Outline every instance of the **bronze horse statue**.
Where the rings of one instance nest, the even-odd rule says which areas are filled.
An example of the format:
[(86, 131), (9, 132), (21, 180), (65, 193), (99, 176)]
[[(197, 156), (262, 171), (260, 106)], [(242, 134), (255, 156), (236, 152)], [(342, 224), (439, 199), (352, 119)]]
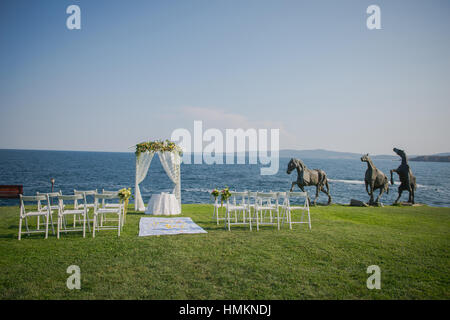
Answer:
[[(314, 204), (315, 206), (320, 191), (324, 192), (328, 197), (328, 204), (330, 204), (332, 200), (330, 195), (328, 182), (326, 174), (323, 170), (317, 169), (312, 170), (307, 168), (305, 164), (299, 159), (291, 158), (290, 162), (288, 163), (287, 174), (290, 174), (295, 168), (297, 171), (297, 180), (292, 183), (290, 191), (292, 191), (296, 184), (305, 193), (304, 186), (316, 186), (316, 196), (314, 200)], [(308, 201), (310, 204), (310, 200), (308, 196)], [(327, 190), (324, 189), (325, 185)]]
[[(361, 161), (367, 163), (367, 169), (365, 173), (365, 187), (367, 192), (370, 196), (369, 204), (378, 204), (380, 198), (384, 192), (389, 193), (389, 184), (387, 176), (380, 170), (376, 168), (368, 154), (361, 157)], [(373, 192), (378, 189), (380, 189), (380, 193), (374, 202)]]
[(409, 193), (409, 198), (408, 202), (415, 204), (414, 198), (414, 194), (417, 187), (416, 182), (416, 178), (413, 174), (408, 164), (406, 153), (402, 150), (396, 148), (392, 148), (394, 152), (401, 157), (402, 161), (399, 167), (395, 169), (390, 170), (391, 180), (391, 184), (394, 184), (393, 176), (393, 172), (397, 173), (400, 179), (400, 185), (398, 189), (399, 194), (397, 199), (395, 200), (394, 204), (398, 203), (403, 191), (407, 190)]

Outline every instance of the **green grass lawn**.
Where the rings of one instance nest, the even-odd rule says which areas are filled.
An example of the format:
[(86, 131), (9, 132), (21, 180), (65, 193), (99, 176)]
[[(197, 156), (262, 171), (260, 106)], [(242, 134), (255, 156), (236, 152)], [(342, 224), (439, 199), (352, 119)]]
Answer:
[[(207, 234), (137, 237), (140, 214), (130, 211), (120, 239), (115, 231), (100, 231), (93, 240), (91, 233), (84, 239), (80, 233), (63, 234), (59, 241), (52, 235), (45, 241), (43, 234), (24, 236), (21, 241), (17, 241), (18, 207), (0, 207), (0, 299), (306, 299), (450, 299), (449, 257), (450, 232), (450, 208), (410, 207), (361, 208), (336, 205), (311, 208), (312, 231), (305, 225), (295, 225), (293, 231), (284, 226), (280, 232), (269, 226), (262, 227), (259, 232), (242, 227), (235, 227), (229, 232), (211, 220), (212, 207), (208, 205), (183, 205), (183, 215), (191, 218), (208, 232)], [(367, 268), (370, 264), (381, 267), (381, 290), (370, 290), (366, 288)], [(81, 269), (81, 290), (69, 290), (66, 286), (67, 275), (66, 270), (69, 265), (78, 265)]]

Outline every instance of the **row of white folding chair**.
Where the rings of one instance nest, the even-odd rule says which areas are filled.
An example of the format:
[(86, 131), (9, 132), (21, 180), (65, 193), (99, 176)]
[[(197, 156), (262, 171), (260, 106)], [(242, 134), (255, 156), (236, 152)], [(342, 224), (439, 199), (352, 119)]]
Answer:
[[(301, 224), (303, 223), (308, 224), (311, 230), (311, 223), (308, 196), (307, 192), (276, 192), (267, 194), (259, 193), (256, 194), (256, 206), (255, 210), (258, 218), (258, 211), (260, 215), (262, 224), (266, 224), (262, 216), (262, 210), (266, 210), (270, 211), (270, 224), (274, 224), (272, 220), (272, 213), (274, 210), (277, 214), (277, 225), (279, 230), (280, 219), (283, 225), (286, 220), (289, 225), (290, 229), (292, 229), (292, 224)], [(300, 221), (292, 221), (292, 213), (296, 211), (301, 211)], [(303, 201), (303, 205), (297, 205), (291, 201), (294, 199), (300, 199)], [(264, 198), (268, 200), (266, 206), (261, 202)], [(305, 213), (307, 214), (308, 221), (303, 221)], [(274, 204), (270, 203), (272, 198), (275, 202)]]
[[(226, 206), (227, 210), (227, 217), (228, 229), (230, 230), (232, 225), (244, 224), (243, 225), (249, 224), (250, 230), (252, 230), (252, 224), (256, 223), (257, 231), (260, 225), (277, 225), (278, 230), (280, 227), (280, 212), (278, 202), (278, 193), (274, 192), (265, 193), (263, 192), (231, 192), (232, 205), (228, 201)], [(239, 213), (242, 213), (242, 220), (239, 220)], [(234, 222), (232, 222), (233, 214), (234, 212)], [(271, 203), (273, 199), (275, 203)]]
[[(62, 197), (61, 192), (54, 193), (50, 193), (46, 194), (39, 193), (35, 196), (20, 196), (20, 213), (19, 230), (19, 234), (18, 238), (21, 239), (22, 232), (23, 233), (27, 234), (43, 232), (40, 228), (40, 218), (41, 216), (45, 218), (45, 223), (44, 221), (45, 228), (45, 238), (49, 237), (48, 236), (48, 232), (49, 224), (51, 224), (53, 234), (55, 233), (53, 219), (53, 211), (58, 209), (57, 232), (58, 232), (57, 236), (59, 237), (60, 226), (62, 225), (62, 213), (61, 207), (64, 208), (59, 199)], [(36, 229), (34, 230), (30, 230), (28, 222), (28, 218), (33, 216), (37, 216)], [(27, 211), (25, 204), (25, 202), (32, 202), (36, 203), (37, 211)], [(53, 205), (51, 201), (54, 197), (58, 197), (58, 205)], [(25, 232), (22, 231), (22, 223), (24, 220), (26, 227), (27, 231)], [(46, 205), (42, 205), (42, 201), (46, 201)]]
[[(58, 196), (62, 195), (61, 189), (59, 192), (43, 193), (37, 192), (37, 195), (48, 195), (49, 197), (51, 213), (55, 211), (59, 210), (58, 200)], [(74, 190), (74, 195), (86, 193), (87, 196), (95, 194), (98, 191), (96, 190), (80, 191)], [(84, 208), (84, 203), (79, 205), (78, 200), (80, 199), (74, 199), (74, 209), (78, 210)], [(46, 210), (48, 205), (42, 206), (41, 201), (38, 201), (38, 210)], [(50, 218), (52, 226), (52, 230), (54, 228), (53, 223), (53, 215), (51, 214)], [(40, 222), (38, 217), (37, 225), (37, 229), (41, 228), (40, 227)], [(86, 204), (87, 208), (93, 208), (93, 204)], [(76, 222), (77, 216), (75, 215), (73, 220), (74, 224), (74, 228)], [(87, 217), (87, 221), (90, 222), (89, 215)], [(65, 223), (65, 218), (63, 222)], [(88, 229), (90, 230), (90, 225)], [(81, 220), (78, 222), (82, 222)]]
[[(292, 224), (301, 223), (307, 223), (311, 230), (311, 224), (309, 207), (306, 192), (270, 192), (266, 193), (262, 192), (231, 192), (231, 204), (230, 199), (225, 203), (226, 211), (226, 215), (223, 219), (219, 217), (219, 205), (217, 200), (214, 205), (214, 213), (218, 225), (220, 220), (225, 220), (230, 231), (232, 225), (244, 225), (248, 224), (252, 231), (252, 223), (256, 223), (258, 231), (260, 225), (276, 225), (279, 230), (282, 223), (283, 225), (286, 219), (289, 224), (290, 229), (292, 229)], [(291, 205), (291, 198), (301, 198), (305, 200), (303, 206)], [(292, 221), (292, 212), (300, 209), (302, 213), (300, 221)], [(308, 217), (308, 222), (303, 221), (305, 211)], [(239, 220), (240, 212), (243, 219)]]
[[(231, 205), (229, 199), (225, 202), (225, 206), (223, 203), (219, 203), (219, 199), (216, 197), (213, 205), (214, 209), (213, 214), (213, 218), (219, 226), (220, 221), (224, 221), (226, 225), (228, 222), (228, 215), (230, 218), (235, 220), (235, 224), (242, 224), (238, 222), (238, 217), (239, 213), (242, 213), (243, 222), (248, 221), (248, 214), (244, 213), (246, 209), (248, 213), (251, 213), (250, 209), (254, 207), (254, 203), (252, 204), (250, 200), (254, 193), (246, 191), (239, 193), (232, 191), (231, 194)], [(221, 208), (225, 208), (225, 214), (221, 218), (220, 211)], [(236, 199), (239, 197), (241, 199)]]
[[(215, 198), (213, 215), (213, 219), (216, 220), (218, 226), (220, 221), (225, 221), (226, 225), (228, 222), (228, 216), (230, 217), (230, 221), (234, 219), (235, 223), (233, 224), (238, 224), (249, 223), (249, 219), (251, 219), (254, 211), (255, 205), (255, 201), (250, 201), (256, 199), (256, 192), (252, 192), (248, 191), (240, 192), (232, 191), (230, 199), (227, 200), (223, 206), (223, 203), (219, 203), (219, 199)], [(225, 215), (221, 218), (220, 212), (220, 208), (225, 208)], [(242, 223), (238, 223), (239, 214), (242, 214)], [(244, 211), (247, 210), (247, 213)]]
[[(231, 230), (231, 225), (249, 225), (251, 231), (252, 229), (252, 223), (256, 223), (257, 231), (260, 225), (277, 225), (277, 228), (280, 229), (280, 212), (278, 202), (278, 194), (274, 192), (267, 193), (259, 192), (254, 193), (246, 191), (248, 192), (231, 192), (231, 204), (229, 200), (227, 200), (226, 207), (228, 230)], [(265, 216), (269, 213), (270, 219)], [(241, 213), (242, 219), (238, 219)], [(254, 201), (251, 201), (252, 197)], [(272, 202), (274, 200), (274, 205)]]
[[(125, 221), (125, 208), (121, 204), (117, 202), (113, 203), (106, 201), (109, 199), (114, 199), (119, 200), (116, 197), (110, 198), (107, 197), (102, 199), (101, 204), (101, 208), (122, 208), (122, 216), (121, 223), (123, 228)], [(104, 226), (107, 222), (118, 221), (118, 218), (112, 218), (107, 216), (106, 213), (100, 214), (100, 223), (99, 221), (100, 226)], [(95, 190), (85, 190), (87, 191), (74, 190), (74, 194), (82, 194), (84, 193), (88, 196), (93, 196), (98, 193), (96, 188)], [(103, 189), (101, 194), (112, 195), (117, 195), (119, 191), (108, 191)], [(87, 208), (94, 208), (95, 204), (92, 202), (87, 204)], [(89, 217), (88, 213), (88, 222), (94, 222)], [(81, 206), (81, 207), (84, 205), (76, 205), (77, 208)]]
[[(273, 211), (277, 214), (276, 221), (278, 229), (280, 229), (280, 219), (282, 225), (286, 220), (292, 230), (292, 224), (299, 224), (304, 223), (308, 224), (311, 230), (311, 223), (308, 199), (308, 194), (305, 192), (271, 192), (269, 193), (256, 193), (256, 204), (255, 208), (257, 223), (261, 221), (260, 225), (268, 224), (276, 225), (273, 221), (276, 218), (272, 216)], [(300, 221), (292, 221), (292, 213), (296, 211), (301, 211)], [(264, 222), (264, 218), (263, 213), (266, 213), (268, 210), (270, 214), (270, 220), (268, 223)], [(294, 199), (299, 199), (303, 200), (303, 205), (296, 205), (291, 201)], [(308, 221), (303, 221), (305, 213), (307, 214)], [(264, 199), (267, 202), (264, 204)], [(274, 202), (272, 205), (272, 199)]]
[[(230, 219), (235, 219), (235, 223), (238, 223), (238, 213), (242, 213), (244, 223), (248, 215), (244, 214), (243, 207), (247, 210), (255, 205), (248, 202), (245, 200), (249, 197), (249, 193), (247, 191), (239, 193), (233, 191), (231, 197), (232, 203), (231, 205), (229, 199), (225, 202), (225, 206), (223, 203), (219, 203), (219, 199), (216, 197), (213, 206), (214, 209), (213, 214), (213, 218), (219, 226), (220, 221), (225, 221), (226, 225), (228, 222), (228, 212), (230, 212)], [(232, 207), (237, 210), (225, 210), (225, 214), (222, 218), (220, 214), (220, 209), (223, 208), (227, 209)], [(241, 203), (238, 204), (236, 200), (237, 197), (241, 197)]]
[[(73, 195), (62, 195), (58, 196), (58, 212), (57, 233), (57, 237), (59, 240), (61, 232), (71, 232), (82, 231), (84, 238), (86, 234), (86, 224), (88, 216), (88, 209), (86, 201), (86, 194), (75, 194)], [(69, 215), (73, 215), (73, 227), (69, 228), (67, 226), (65, 217)], [(73, 202), (73, 209), (66, 209), (64, 202), (67, 201)], [(76, 227), (76, 221), (77, 217), (82, 223), (82, 227)], [(78, 206), (77, 204), (79, 200), (83, 200), (83, 206)]]
[[(28, 221), (28, 217), (35, 216), (39, 218), (42, 216), (46, 218), (45, 222), (46, 230), (45, 228), (46, 238), (48, 237), (48, 227), (51, 219), (52, 230), (54, 234), (53, 220), (52, 216), (53, 210), (58, 209), (57, 236), (59, 238), (61, 232), (78, 231), (83, 231), (83, 238), (85, 235), (86, 222), (88, 222), (88, 227), (90, 231), (88, 211), (90, 210), (86, 200), (86, 192), (69, 195), (62, 195), (60, 192), (51, 194), (39, 194), (36, 196), (21, 196), (20, 200), (21, 204), (20, 208), (19, 239), (22, 233), (31, 233), (44, 232), (40, 230), (40, 220), (37, 221), (37, 230), (29, 231)], [(102, 229), (117, 229), (120, 237), (120, 231), (123, 226), (122, 217), (124, 210), (123, 204), (110, 204), (109, 208), (104, 208), (105, 200), (118, 199), (117, 191), (113, 195), (112, 191), (111, 193), (102, 195), (98, 194), (94, 194), (94, 204), (93, 237), (95, 237), (95, 228), (98, 231)], [(117, 226), (106, 226), (99, 223), (98, 215), (102, 217), (108, 214), (112, 214), (118, 217), (109, 221), (118, 221)], [(37, 206), (37, 211), (26, 212), (25, 202), (36, 202)], [(67, 215), (74, 215), (74, 223), (72, 228), (67, 227), (65, 219)], [(53, 206), (50, 200), (50, 196), (56, 196), (58, 199), (58, 206)], [(67, 210), (64, 201), (69, 201), (73, 202), (73, 209)], [(26, 232), (22, 232), (22, 222), (24, 219), (27, 230)], [(83, 224), (83, 228), (77, 228), (76, 224), (77, 220)], [(98, 199), (102, 200), (103, 205), (100, 206)], [(46, 205), (42, 206), (42, 201), (46, 201)], [(82, 204), (79, 203), (80, 200), (84, 200)]]
[[(93, 221), (89, 216), (89, 211), (94, 208), (94, 202), (79, 203), (78, 199), (75, 198), (74, 203), (74, 210), (82, 210), (86, 206), (88, 211), (87, 218), (88, 228), (90, 232), (90, 226)], [(92, 197), (98, 193), (97, 189), (91, 190), (78, 190), (74, 189), (74, 195), (80, 195), (86, 194), (87, 197)], [(108, 221), (118, 221), (118, 218), (107, 218), (105, 214), (102, 214), (100, 218), (100, 225), (102, 226)], [(116, 208), (120, 207), (120, 203), (107, 203), (104, 198), (102, 201), (102, 207), (110, 207)], [(83, 223), (80, 215), (74, 215), (73, 220), (73, 226), (75, 229), (77, 223)], [(50, 198), (50, 204), (53, 198), (57, 198), (59, 195), (63, 195), (61, 191), (57, 192), (47, 193)], [(112, 194), (117, 195), (118, 191), (108, 191), (103, 189), (102, 192), (104, 194)], [(51, 204), (51, 210), (58, 210), (58, 205)], [(50, 217), (52, 225), (52, 230), (54, 230), (53, 223), (53, 219), (52, 214)], [(122, 228), (125, 221), (125, 217), (121, 220)], [(38, 219), (38, 230), (40, 226), (39, 216)], [(63, 219), (63, 223), (66, 224), (66, 219)], [(46, 209), (45, 205), (42, 210)], [(41, 194), (38, 191), (37, 195)], [(40, 201), (38, 205), (40, 206)]]
[[(92, 227), (93, 237), (95, 237), (95, 231), (106, 230), (118, 230), (118, 237), (124, 224), (124, 205), (120, 203), (111, 203), (106, 200), (119, 201), (118, 192), (116, 191), (109, 191), (103, 190), (102, 194), (97, 193), (97, 190), (90, 190), (86, 191), (74, 190), (74, 194), (78, 196), (83, 195), (84, 197), (84, 204), (79, 204), (76, 196), (74, 199), (74, 208), (80, 210), (86, 210), (86, 219), (88, 223), (88, 227), (90, 232), (90, 222), (92, 221), (93, 229)], [(93, 196), (94, 202), (89, 204), (87, 201), (87, 196)], [(90, 208), (93, 208), (93, 219), (89, 219), (89, 212)], [(113, 221), (118, 223), (116, 225), (110, 225), (105, 223)], [(76, 216), (74, 216), (74, 229), (76, 226)], [(107, 217), (111, 214), (114, 218)], [(78, 221), (82, 221), (80, 215)]]

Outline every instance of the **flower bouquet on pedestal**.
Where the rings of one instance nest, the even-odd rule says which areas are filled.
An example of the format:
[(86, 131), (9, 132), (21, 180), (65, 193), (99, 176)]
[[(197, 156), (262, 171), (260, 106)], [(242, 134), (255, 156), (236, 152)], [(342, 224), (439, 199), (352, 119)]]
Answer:
[(212, 190), (211, 194), (214, 198), (215, 202), (217, 201), (217, 197), (221, 194), (220, 193), (217, 189), (213, 189), (215, 190)]
[(120, 203), (123, 203), (124, 205), (124, 221), (126, 216), (129, 200), (132, 197), (131, 188), (123, 188), (118, 191), (118, 195), (120, 199)]
[(221, 190), (220, 194), (221, 196), (221, 204), (223, 207), (223, 202), (225, 202), (230, 198), (231, 194), (228, 187), (224, 188), (226, 189)]
[[(211, 196), (213, 196), (215, 201), (213, 218), (216, 217), (217, 221), (217, 225), (219, 222), (219, 209), (222, 214), (223, 214), (223, 207), (224, 209), (223, 203), (227, 201), (230, 198), (231, 194), (228, 187), (225, 188), (220, 191), (216, 188), (211, 191)], [(220, 206), (218, 204), (216, 199), (220, 196), (221, 201)]]

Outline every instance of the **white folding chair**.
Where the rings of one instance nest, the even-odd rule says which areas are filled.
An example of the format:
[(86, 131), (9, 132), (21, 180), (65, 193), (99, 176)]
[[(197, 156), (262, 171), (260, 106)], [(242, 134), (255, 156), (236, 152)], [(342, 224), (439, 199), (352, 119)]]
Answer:
[[(226, 214), (227, 220), (228, 230), (231, 231), (231, 225), (249, 225), (251, 231), (252, 229), (251, 218), (250, 214), (247, 200), (248, 192), (233, 192), (232, 190), (231, 194), (230, 199), (227, 199), (226, 204)], [(240, 221), (239, 217), (240, 213), (242, 218)], [(229, 202), (231, 198), (231, 203)], [(234, 220), (234, 222), (231, 221)]]
[[(18, 240), (21, 240), (22, 233), (27, 234), (36, 233), (41, 233), (45, 232), (45, 239), (49, 238), (48, 237), (48, 232), (49, 218), (51, 214), (49, 203), (49, 199), (48, 195), (28, 196), (24, 196), (20, 195), (20, 212), (19, 229)], [(45, 218), (45, 230), (39, 230), (39, 222), (37, 222), (37, 228), (34, 230), (30, 230), (28, 222), (28, 218), (33, 217), (41, 217), (41, 216)], [(37, 211), (27, 211), (25, 206), (25, 202), (31, 202), (36, 203)], [(47, 205), (45, 210), (39, 205), (40, 201), (44, 201), (47, 200)], [(22, 224), (25, 220), (26, 232), (22, 232)]]
[[(108, 199), (102, 199), (102, 207), (118, 207), (118, 204), (116, 203), (108, 203), (106, 200)], [(112, 190), (108, 190), (102, 189), (102, 194), (111, 195), (118, 195), (118, 193), (119, 191)]]
[[(85, 194), (86, 196), (86, 204), (82, 203), (78, 203), (78, 201), (77, 200), (74, 204), (74, 207), (77, 209), (82, 209), (85, 205), (87, 209), (88, 208), (94, 208), (94, 199), (93, 197), (96, 193), (97, 195), (97, 189), (93, 190), (78, 190), (74, 189), (74, 195), (80, 194), (83, 195)], [(92, 197), (92, 202), (88, 202), (88, 197)]]
[[(74, 209), (79, 210), (83, 209), (85, 206), (87, 210), (87, 216), (86, 216), (89, 232), (91, 231), (90, 226), (92, 220), (89, 216), (90, 209), (94, 210), (94, 196), (97, 192), (97, 189), (93, 190), (85, 190), (83, 191), (74, 189), (74, 195), (79, 195), (77, 194), (85, 195), (86, 197), (86, 203), (80, 203), (76, 200), (75, 199), (74, 205)], [(91, 198), (92, 202), (88, 202), (88, 197)], [(74, 217), (74, 224), (76, 221), (76, 217)], [(76, 222), (80, 222), (82, 221), (78, 221)]]
[[(123, 209), (122, 215), (123, 217), (122, 222), (122, 226), (124, 225), (125, 221), (125, 217), (124, 210), (125, 210), (124, 206), (121, 202), (120, 204), (120, 199), (117, 197), (111, 198), (116, 200), (112, 200), (116, 202), (111, 202), (111, 200), (106, 199), (102, 199), (102, 208), (119, 208), (119, 207)], [(109, 218), (105, 215), (100, 216), (100, 222), (102, 226), (104, 222), (111, 221), (117, 221), (117, 219), (115, 218)], [(116, 196), (118, 195), (118, 191), (110, 191), (102, 189), (102, 194), (108, 195), (112, 195)], [(119, 202), (116, 201), (118, 198)]]
[[(278, 197), (276, 192), (271, 192), (267, 193), (261, 192), (257, 192), (256, 195), (255, 211), (256, 215), (257, 231), (260, 225), (277, 225), (278, 231), (280, 228), (280, 217), (279, 212)], [(269, 213), (269, 217), (267, 217), (267, 213)], [(276, 213), (276, 217), (272, 214)], [(273, 200), (276, 203), (272, 203)], [(268, 219), (270, 221), (265, 221)], [(276, 222), (273, 220), (276, 219)]]
[[(93, 237), (95, 237), (95, 232), (101, 230), (113, 230), (118, 229), (118, 236), (120, 236), (120, 232), (123, 225), (121, 221), (122, 221), (123, 209), (123, 204), (121, 204), (117, 207), (106, 207), (100, 206), (99, 201), (116, 199), (115, 200), (119, 199), (118, 194), (95, 194), (94, 197), (94, 210)], [(112, 215), (118, 217), (114, 219), (109, 219), (106, 221), (117, 221), (117, 225), (108, 225), (99, 223), (99, 219), (107, 215)]]
[[(84, 239), (86, 232), (86, 228), (87, 214), (88, 210), (86, 204), (86, 198), (84, 194), (78, 194), (74, 195), (58, 195), (58, 202), (59, 208), (58, 212), (57, 233), (57, 237), (59, 240), (61, 232), (73, 232), (82, 231)], [(69, 201), (74, 203), (79, 201), (83, 199), (84, 205), (79, 209), (67, 209), (63, 201)], [(66, 216), (72, 215), (74, 218), (73, 227), (68, 228), (66, 222)], [(81, 221), (83, 226), (77, 227), (76, 221)]]
[[(309, 205), (308, 196), (307, 192), (287, 192), (287, 200), (285, 206), (285, 214), (291, 230), (292, 228), (292, 224), (308, 224), (311, 230), (311, 223)], [(292, 221), (292, 212), (296, 210), (301, 211), (300, 221)], [(303, 204), (297, 205), (293, 204), (293, 199), (300, 198), (300, 204), (304, 198)], [(305, 212), (306, 212), (308, 217), (308, 221), (303, 221)], [(284, 217), (283, 220), (284, 223)]]
[[(43, 193), (37, 192), (36, 195), (39, 196), (41, 195), (46, 197), (47, 195), (49, 196), (50, 206), (50, 220), (53, 234), (55, 233), (54, 229), (53, 212), (57, 213), (59, 208), (58, 205), (58, 201), (57, 197), (62, 194), (60, 190), (59, 192)], [(47, 208), (48, 202), (46, 205), (42, 205), (40, 200), (39, 202), (38, 200), (38, 211), (43, 211), (47, 210)], [(39, 231), (40, 227), (40, 220), (38, 215), (37, 222), (37, 228)]]
[(279, 211), (280, 217), (280, 218), (282, 217), (284, 223), (285, 212), (287, 204), (288, 199), (287, 192), (277, 192), (277, 199), (278, 199), (277, 203)]
[(256, 202), (256, 196), (257, 192), (248, 191), (247, 198), (247, 209), (249, 213), (249, 215), (253, 223), (254, 218)]

